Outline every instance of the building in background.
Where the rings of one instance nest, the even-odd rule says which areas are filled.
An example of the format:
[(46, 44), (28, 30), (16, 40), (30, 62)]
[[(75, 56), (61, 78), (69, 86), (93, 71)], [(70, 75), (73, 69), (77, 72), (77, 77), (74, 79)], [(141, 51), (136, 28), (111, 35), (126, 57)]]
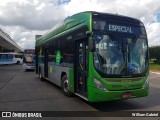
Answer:
[(2, 30), (1, 28), (0, 31), (0, 52), (22, 52), (22, 48), (11, 38), (8, 34), (3, 31)]

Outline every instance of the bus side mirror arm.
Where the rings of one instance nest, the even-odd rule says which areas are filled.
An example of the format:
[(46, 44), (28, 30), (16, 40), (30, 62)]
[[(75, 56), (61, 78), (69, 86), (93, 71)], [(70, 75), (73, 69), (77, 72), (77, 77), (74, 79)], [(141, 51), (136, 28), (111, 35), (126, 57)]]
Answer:
[[(95, 52), (96, 48), (95, 47), (95, 40), (91, 39), (90, 41), (89, 39), (89, 48), (90, 52)], [(86, 30), (86, 34), (88, 38), (93, 36), (93, 32), (87, 31)]]

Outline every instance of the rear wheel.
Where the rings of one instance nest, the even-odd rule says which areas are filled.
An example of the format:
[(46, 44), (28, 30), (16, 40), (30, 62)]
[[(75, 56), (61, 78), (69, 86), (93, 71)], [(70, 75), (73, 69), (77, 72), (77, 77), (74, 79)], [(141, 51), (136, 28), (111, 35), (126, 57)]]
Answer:
[(61, 87), (64, 94), (64, 95), (69, 96), (73, 96), (73, 93), (69, 91), (69, 81), (66, 75), (65, 74), (62, 78)]

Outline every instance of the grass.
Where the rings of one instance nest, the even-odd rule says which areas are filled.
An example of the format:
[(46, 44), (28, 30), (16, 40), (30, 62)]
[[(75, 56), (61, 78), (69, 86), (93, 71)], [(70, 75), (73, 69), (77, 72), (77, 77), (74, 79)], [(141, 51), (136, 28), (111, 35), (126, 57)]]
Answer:
[(160, 71), (160, 64), (150, 63), (150, 70)]

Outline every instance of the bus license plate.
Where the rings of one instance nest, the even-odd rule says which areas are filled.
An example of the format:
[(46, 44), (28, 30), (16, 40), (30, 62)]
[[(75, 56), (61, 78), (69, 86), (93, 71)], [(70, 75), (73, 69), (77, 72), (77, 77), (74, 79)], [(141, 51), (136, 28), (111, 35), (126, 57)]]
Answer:
[(123, 93), (122, 96), (122, 98), (129, 98), (133, 95), (130, 93)]

